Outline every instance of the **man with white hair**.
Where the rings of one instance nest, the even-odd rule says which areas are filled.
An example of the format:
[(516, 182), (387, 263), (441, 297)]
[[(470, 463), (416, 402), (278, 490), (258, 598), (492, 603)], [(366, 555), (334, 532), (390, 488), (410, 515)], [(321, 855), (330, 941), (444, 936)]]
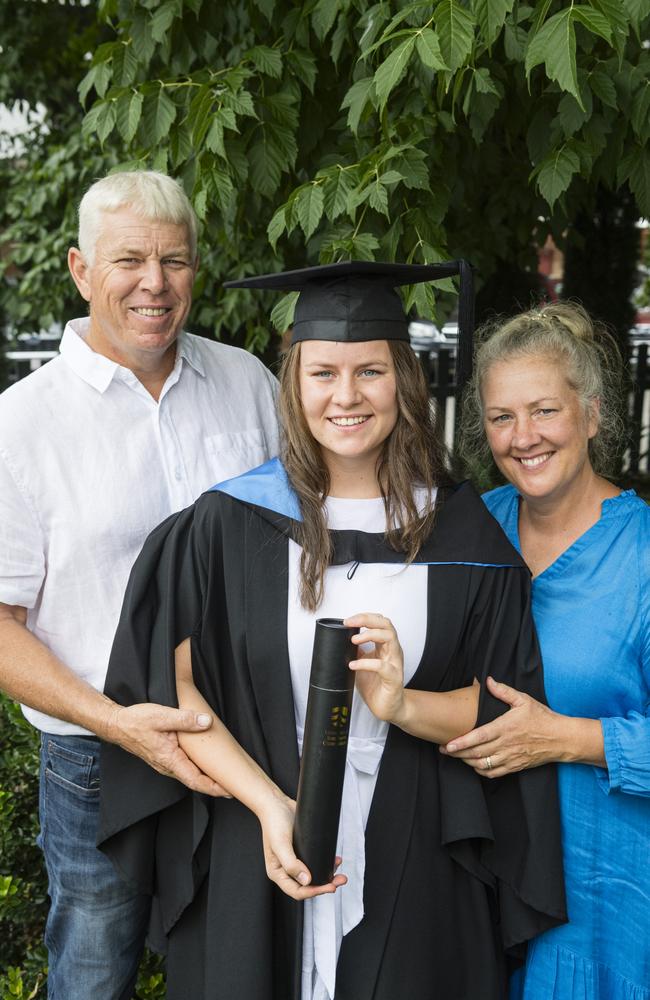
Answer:
[(131, 998), (148, 919), (149, 901), (122, 882), (95, 846), (99, 785), (99, 738), (118, 743), (156, 768), (209, 795), (222, 791), (190, 762), (178, 745), (177, 732), (209, 728), (211, 717), (150, 704), (121, 707), (102, 693), (110, 649), (130, 569), (148, 533), (168, 515), (190, 504), (203, 490), (265, 461), (278, 450), (274, 379), (256, 358), (244, 351), (183, 332), (197, 267), (195, 213), (178, 183), (164, 175), (148, 171), (115, 173), (93, 184), (82, 200), (79, 212), (79, 247), (69, 250), (68, 264), (73, 280), (89, 307), (89, 316), (66, 325), (59, 356), (0, 396), (0, 688), (23, 705), (24, 714), (42, 733), (40, 840), (47, 866), (51, 904), (46, 931), (49, 954), (48, 995), (51, 1000), (127, 1000)]

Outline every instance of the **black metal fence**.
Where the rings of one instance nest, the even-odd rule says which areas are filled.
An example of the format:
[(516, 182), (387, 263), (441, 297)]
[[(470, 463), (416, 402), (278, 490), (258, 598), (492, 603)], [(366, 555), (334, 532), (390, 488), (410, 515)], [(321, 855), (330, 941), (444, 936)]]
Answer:
[[(629, 398), (630, 443), (624, 459), (623, 472), (634, 474), (650, 474), (650, 364), (647, 344), (636, 344), (632, 349), (630, 364), (632, 387)], [(455, 401), (455, 350), (441, 347), (438, 351), (417, 351), (429, 383), (432, 397), (437, 401), (444, 420), (446, 442), (451, 449), (453, 442), (456, 410)], [(9, 384), (23, 377), (57, 354), (52, 351), (9, 351), (5, 356), (8, 364)]]

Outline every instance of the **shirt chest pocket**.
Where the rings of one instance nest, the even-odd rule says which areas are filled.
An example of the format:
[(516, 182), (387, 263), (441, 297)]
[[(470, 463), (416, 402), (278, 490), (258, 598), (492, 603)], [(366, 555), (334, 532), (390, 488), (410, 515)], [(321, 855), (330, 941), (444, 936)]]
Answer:
[(266, 442), (262, 429), (254, 428), (243, 431), (222, 433), (204, 438), (207, 455), (212, 469), (212, 480), (215, 484), (243, 473), (265, 462), (268, 457)]

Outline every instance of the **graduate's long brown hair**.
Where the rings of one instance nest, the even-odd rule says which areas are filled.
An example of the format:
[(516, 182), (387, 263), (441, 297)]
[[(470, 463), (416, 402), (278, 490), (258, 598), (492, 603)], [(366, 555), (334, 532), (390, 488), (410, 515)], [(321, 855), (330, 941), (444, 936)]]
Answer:
[[(422, 514), (418, 512), (413, 493), (415, 487), (423, 487), (427, 492), (450, 483), (446, 450), (421, 366), (410, 345), (404, 342), (388, 341), (395, 369), (398, 416), (395, 426), (383, 445), (376, 470), (386, 512), (386, 539), (393, 548), (404, 553), (408, 564), (414, 559), (431, 530), (434, 518), (434, 504), (430, 502)], [(318, 443), (311, 434), (302, 407), (299, 382), (300, 342), (286, 352), (281, 366), (279, 403), (283, 435), (282, 460), (299, 501), (303, 519), (298, 540), (302, 547), (300, 596), (303, 607), (313, 611), (322, 602), (324, 575), (331, 558), (331, 542), (327, 529), (324, 506), (330, 487), (330, 478)]]

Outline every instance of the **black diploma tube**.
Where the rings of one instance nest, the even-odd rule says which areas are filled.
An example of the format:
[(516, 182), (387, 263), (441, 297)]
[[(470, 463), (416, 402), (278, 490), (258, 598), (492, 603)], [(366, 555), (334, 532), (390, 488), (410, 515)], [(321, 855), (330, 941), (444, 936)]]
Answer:
[(354, 673), (349, 668), (350, 661), (356, 658), (356, 648), (350, 640), (360, 629), (345, 627), (340, 619), (317, 619), (312, 659), (294, 829), (294, 847), (297, 857), (307, 865), (312, 877), (312, 885), (327, 884), (333, 877), (354, 683)]

